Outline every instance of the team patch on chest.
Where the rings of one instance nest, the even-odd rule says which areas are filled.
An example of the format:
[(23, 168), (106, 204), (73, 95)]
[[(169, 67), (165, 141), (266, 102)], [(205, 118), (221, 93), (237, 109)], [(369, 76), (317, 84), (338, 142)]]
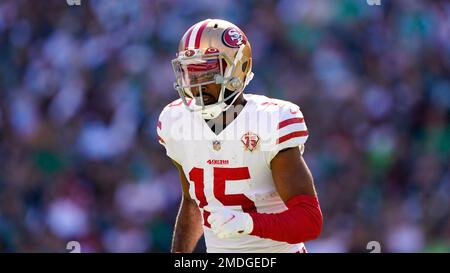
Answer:
[(244, 146), (244, 150), (252, 152), (258, 148), (258, 144), (260, 139), (258, 135), (249, 131), (242, 136), (241, 141), (242, 142)]

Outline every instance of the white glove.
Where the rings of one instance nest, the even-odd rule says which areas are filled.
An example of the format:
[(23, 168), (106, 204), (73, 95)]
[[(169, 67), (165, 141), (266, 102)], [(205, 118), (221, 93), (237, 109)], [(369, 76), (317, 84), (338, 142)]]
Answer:
[(211, 212), (210, 216), (208, 218), (208, 222), (210, 223), (212, 231), (220, 238), (223, 239), (236, 237), (251, 233), (253, 229), (253, 221), (251, 216), (247, 213), (239, 212), (228, 209), (222, 208), (217, 210), (207, 210)]

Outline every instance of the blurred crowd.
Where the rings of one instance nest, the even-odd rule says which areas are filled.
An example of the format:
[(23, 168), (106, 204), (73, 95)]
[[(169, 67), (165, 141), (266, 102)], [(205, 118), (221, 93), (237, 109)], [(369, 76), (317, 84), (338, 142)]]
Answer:
[[(179, 39), (190, 25), (207, 18), (220, 18), (231, 21), (243, 29), (252, 44), (255, 78), (245, 91), (288, 100), (300, 105), (310, 132), (304, 156), (313, 173), (324, 215), (324, 228), (320, 238), (306, 244), (310, 252), (370, 252), (366, 248), (368, 241), (379, 241), (382, 252), (450, 252), (450, 3), (446, 1), (381, 0), (381, 6), (370, 6), (363, 0), (198, 1), (176, 0), (81, 0), (81, 6), (68, 6), (65, 0), (38, 1), (0, 0), (0, 252), (67, 252), (66, 243), (74, 240), (80, 242), (82, 252), (168, 252), (181, 194), (177, 173), (156, 137), (157, 118), (163, 107), (179, 97), (173, 87), (174, 77), (170, 61), (175, 55)], [(204, 243), (200, 243), (196, 251), (205, 251)]]

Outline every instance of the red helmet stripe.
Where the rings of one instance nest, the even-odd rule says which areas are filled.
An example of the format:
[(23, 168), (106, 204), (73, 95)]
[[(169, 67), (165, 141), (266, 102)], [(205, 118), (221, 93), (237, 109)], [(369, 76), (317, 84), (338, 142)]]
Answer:
[(195, 41), (195, 48), (199, 48), (200, 46), (200, 42), (202, 34), (204, 30), (208, 24), (210, 20), (206, 20), (200, 27), (197, 33)]
[(206, 26), (210, 20), (206, 20), (195, 24), (192, 28), (192, 30), (187, 40), (187, 46), (185, 43), (185, 48), (193, 49), (194, 48), (198, 48), (200, 43), (201, 34)]
[(194, 48), (195, 44), (195, 40), (199, 29), (203, 22), (204, 21), (197, 23), (192, 27), (192, 30), (189, 36), (187, 48), (191, 48), (190, 49)]
[(187, 33), (185, 41), (184, 48), (187, 49), (189, 45), (189, 43), (190, 37), (194, 28), (194, 26), (192, 26), (187, 32)]

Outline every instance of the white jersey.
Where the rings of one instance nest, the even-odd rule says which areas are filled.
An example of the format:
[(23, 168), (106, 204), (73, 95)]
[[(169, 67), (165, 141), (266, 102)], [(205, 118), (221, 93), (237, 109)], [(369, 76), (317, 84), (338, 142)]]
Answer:
[(180, 98), (165, 107), (160, 116), (157, 130), (159, 141), (166, 149), (167, 155), (182, 166), (189, 183), (189, 194), (197, 203), (202, 213), (205, 240), (208, 252), (297, 252), (304, 248), (303, 244), (291, 244), (249, 235), (243, 235), (237, 238), (227, 239), (219, 239), (211, 230), (206, 220), (209, 214), (208, 210), (212, 210), (225, 206), (229, 209), (246, 212), (255, 211), (262, 213), (277, 213), (288, 209), (277, 192), (272, 177), (270, 163), (278, 152), (289, 147), (299, 147), (302, 154), (308, 134), (303, 115), (297, 105), (286, 101), (278, 100), (258, 95), (245, 94), (246, 104), (239, 114), (223, 131), (216, 135), (198, 113), (189, 111), (182, 103)]

